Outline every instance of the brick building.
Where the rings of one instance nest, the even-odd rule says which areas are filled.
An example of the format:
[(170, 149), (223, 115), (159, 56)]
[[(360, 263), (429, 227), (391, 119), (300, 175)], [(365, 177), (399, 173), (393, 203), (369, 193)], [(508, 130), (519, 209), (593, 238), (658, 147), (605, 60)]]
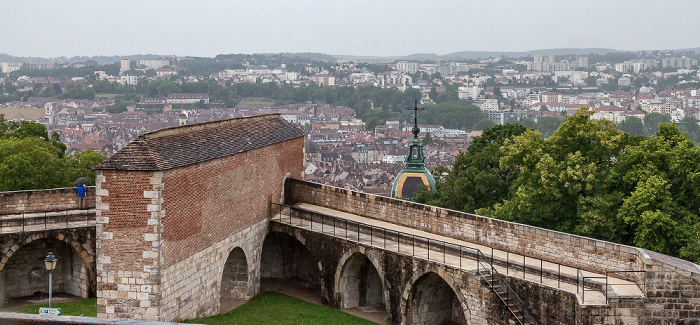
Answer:
[(166, 321), (211, 316), (218, 313), (222, 299), (251, 297), (259, 291), (260, 250), (268, 225), (269, 202), (279, 202), (285, 176), (300, 177), (303, 169), (304, 133), (275, 114), (176, 127), (144, 134), (97, 167), (97, 292), (98, 318), (125, 318)]

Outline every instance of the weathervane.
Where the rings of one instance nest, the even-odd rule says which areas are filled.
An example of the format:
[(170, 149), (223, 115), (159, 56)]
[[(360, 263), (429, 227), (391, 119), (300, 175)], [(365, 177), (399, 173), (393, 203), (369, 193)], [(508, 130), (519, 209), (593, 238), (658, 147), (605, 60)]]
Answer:
[(409, 110), (413, 110), (414, 112), (414, 126), (412, 130), (412, 134), (413, 133), (415, 137), (417, 137), (420, 130), (417, 126), (417, 111), (419, 110), (423, 110), (423, 108), (418, 108), (417, 105), (418, 100), (415, 100), (414, 104), (414, 108), (406, 108)]

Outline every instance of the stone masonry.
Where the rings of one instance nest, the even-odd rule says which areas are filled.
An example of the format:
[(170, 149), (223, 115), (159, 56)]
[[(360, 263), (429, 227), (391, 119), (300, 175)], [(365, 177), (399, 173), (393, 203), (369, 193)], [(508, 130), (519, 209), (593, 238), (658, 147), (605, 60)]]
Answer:
[[(625, 276), (642, 288), (646, 298), (641, 299), (612, 296), (607, 306), (581, 306), (574, 295), (535, 283), (507, 277), (509, 283), (533, 312), (541, 317), (540, 322), (551, 324), (700, 324), (700, 266), (683, 260), (646, 250), (548, 230), (385, 197), (376, 196), (294, 179), (288, 179), (285, 186), (285, 204), (308, 203), (438, 234), (505, 250), (604, 274), (605, 270), (634, 271), (644, 271)], [(411, 323), (410, 319), (404, 319), (407, 309), (401, 305), (401, 318), (392, 311), (392, 322)], [(468, 307), (472, 315), (465, 311), (465, 318), (474, 320), (474, 312), (491, 313), (490, 307), (478, 309)], [(322, 260), (327, 259), (328, 253), (319, 252), (317, 256)], [(488, 323), (498, 323), (500, 321), (483, 316)], [(274, 224), (281, 231), (288, 231), (284, 225)], [(313, 251), (314, 243), (305, 245)], [(324, 235), (308, 233), (308, 237)], [(457, 289), (453, 289), (459, 298), (460, 294)], [(337, 256), (329, 259), (337, 262)], [(333, 296), (329, 296), (332, 305)]]
[[(60, 218), (62, 212), (73, 212), (79, 209), (75, 188), (60, 188), (58, 189), (0, 192), (0, 216), (8, 216), (15, 225), (17, 218), (28, 217), (27, 223), (34, 222), (31, 217), (45, 212), (59, 214), (58, 224), (52, 219), (41, 220), (43, 230), (37, 231), (14, 231), (0, 235), (0, 304), (4, 304), (8, 298), (28, 296), (38, 292), (47, 293), (48, 274), (42, 261), (50, 250), (58, 258), (57, 269), (53, 272), (54, 292), (63, 292), (86, 298), (94, 297), (96, 284), (95, 259), (95, 226), (72, 226), (68, 229), (63, 229), (62, 225), (65, 220)], [(94, 209), (95, 188), (89, 186), (85, 209)], [(87, 217), (92, 216), (88, 212)]]
[[(246, 264), (248, 284), (238, 283), (235, 290), (246, 299), (259, 291), (259, 270), (262, 242), (267, 229), (269, 202), (280, 202), (283, 179), (289, 175), (300, 176), (303, 168), (303, 133), (276, 115), (268, 115), (178, 127), (144, 134), (98, 167), (97, 188), (97, 273), (98, 317), (168, 321), (210, 316), (218, 313), (224, 275), (226, 262), (232, 251), (242, 252), (247, 262), (234, 265)], [(232, 285), (227, 281), (226, 290)]]

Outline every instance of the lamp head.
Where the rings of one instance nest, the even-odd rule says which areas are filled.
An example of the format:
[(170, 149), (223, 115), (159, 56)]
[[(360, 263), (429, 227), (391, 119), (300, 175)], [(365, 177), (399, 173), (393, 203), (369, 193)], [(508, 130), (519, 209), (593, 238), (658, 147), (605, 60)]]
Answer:
[(50, 272), (51, 272), (55, 269), (56, 265), (57, 259), (53, 254), (52, 252), (49, 252), (45, 260), (44, 259), (46, 270)]

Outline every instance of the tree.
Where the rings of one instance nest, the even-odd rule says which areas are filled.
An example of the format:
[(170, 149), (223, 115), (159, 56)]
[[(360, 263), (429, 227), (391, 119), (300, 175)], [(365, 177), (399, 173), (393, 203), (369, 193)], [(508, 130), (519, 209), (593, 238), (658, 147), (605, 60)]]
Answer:
[(653, 135), (659, 128), (660, 123), (671, 123), (671, 117), (669, 114), (655, 113), (649, 113), (645, 115), (644, 119), (645, 131), (647, 136)]
[(438, 97), (439, 95), (435, 87), (432, 87), (429, 93), (429, 97), (433, 102), (437, 102)]
[(547, 138), (551, 136), (564, 121), (562, 118), (551, 116), (543, 116), (538, 118), (537, 123), (537, 128), (541, 133), (543, 137)]
[(490, 128), (496, 125), (493, 121), (487, 118), (483, 118), (476, 123), (473, 128), (475, 130), (485, 130)]
[[(477, 209), (489, 207), (505, 199), (512, 182), (519, 172), (519, 168), (502, 168), (498, 161), (503, 155), (502, 147), (514, 137), (522, 134), (527, 130), (520, 125), (508, 124), (504, 126), (497, 125), (492, 128), (484, 130), (482, 136), (475, 138), (467, 151), (459, 154), (447, 176), (443, 176), (444, 169), (438, 171), (440, 177), (435, 177), (437, 181), (437, 191), (420, 191), (413, 197), (417, 202), (431, 204), (472, 213)], [(444, 182), (439, 181), (444, 178)]]
[(87, 177), (89, 180), (84, 184), (89, 185), (95, 185), (95, 171), (93, 168), (107, 158), (102, 154), (98, 152), (93, 148), (89, 148), (83, 151), (75, 153), (66, 157), (66, 172), (68, 181), (75, 180), (81, 177)]
[(60, 140), (60, 136), (55, 132), (53, 132), (49, 135), (45, 125), (31, 121), (10, 121), (6, 120), (3, 114), (0, 114), (0, 139), (7, 138), (12, 138), (12, 137), (20, 139), (29, 138), (39, 138), (51, 144), (56, 150), (59, 158), (63, 157), (65, 154), (66, 146)]
[(429, 132), (427, 133), (426, 133), (422, 142), (423, 145), (428, 145), (433, 143), (434, 142), (432, 138), (432, 137)]
[(20, 138), (13, 137), (0, 140), (0, 191), (11, 191), (62, 187), (66, 185), (66, 180), (63, 166), (62, 159), (58, 157), (56, 148), (47, 141), (34, 137)]
[(697, 121), (694, 116), (685, 116), (679, 123), (679, 127), (681, 131), (686, 133), (689, 139), (697, 143), (700, 142), (700, 128), (698, 125)]
[(618, 129), (622, 130), (622, 131), (626, 132), (632, 136), (643, 136), (645, 133), (645, 129), (643, 121), (636, 117), (632, 116), (627, 118), (618, 124)]

